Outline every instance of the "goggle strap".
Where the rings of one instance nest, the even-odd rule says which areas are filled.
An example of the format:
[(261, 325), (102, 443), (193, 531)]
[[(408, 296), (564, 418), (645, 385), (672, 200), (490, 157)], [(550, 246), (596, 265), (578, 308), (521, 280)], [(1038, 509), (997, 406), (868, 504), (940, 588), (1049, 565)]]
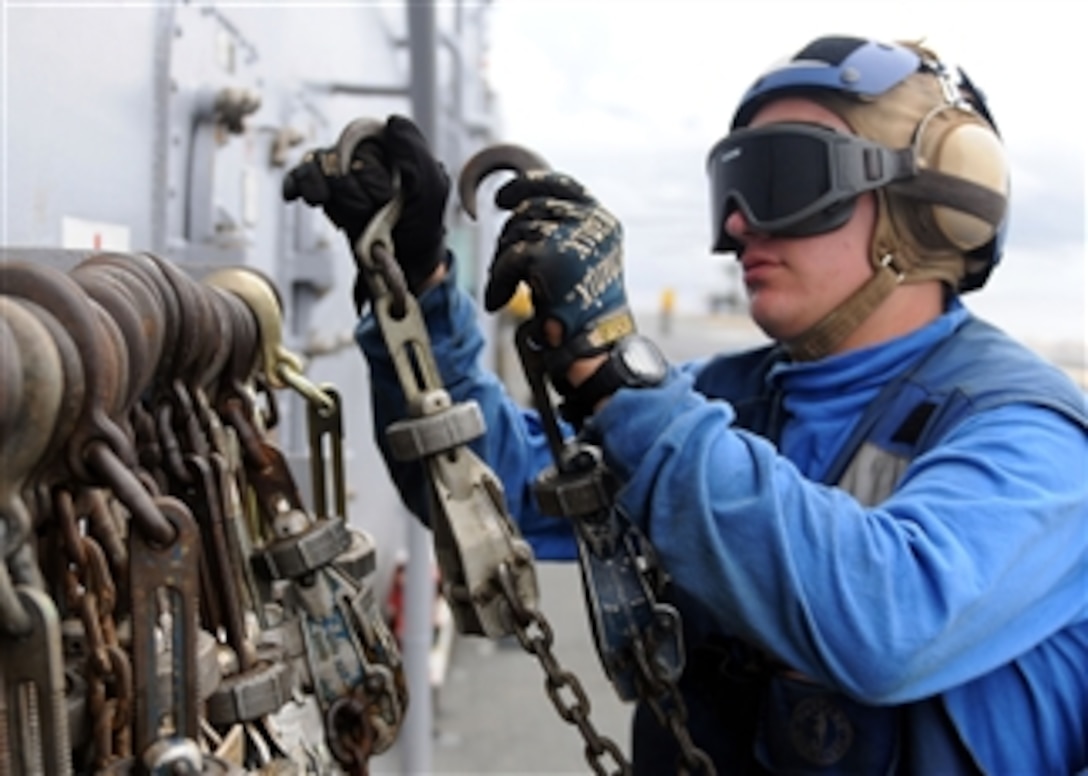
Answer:
[(916, 175), (915, 155), (911, 149), (891, 149), (874, 142), (850, 136), (849, 140), (861, 153), (864, 182), (857, 190), (857, 194), (879, 189), (899, 181), (908, 180)]
[(1000, 193), (967, 180), (928, 169), (920, 169), (912, 180), (892, 183), (888, 186), (888, 190), (900, 195), (932, 204), (950, 207), (981, 219), (987, 223), (996, 226), (1002, 222), (1007, 208), (1007, 198)]

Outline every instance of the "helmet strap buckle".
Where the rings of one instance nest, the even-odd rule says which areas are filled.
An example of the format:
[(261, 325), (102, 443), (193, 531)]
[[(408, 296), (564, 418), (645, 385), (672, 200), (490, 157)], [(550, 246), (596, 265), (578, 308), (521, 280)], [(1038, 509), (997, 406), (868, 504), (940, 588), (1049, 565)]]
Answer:
[(906, 276), (905, 270), (899, 266), (893, 253), (890, 252), (883, 255), (879, 263), (882, 268), (890, 269), (895, 275), (895, 279), (896, 285), (902, 284)]

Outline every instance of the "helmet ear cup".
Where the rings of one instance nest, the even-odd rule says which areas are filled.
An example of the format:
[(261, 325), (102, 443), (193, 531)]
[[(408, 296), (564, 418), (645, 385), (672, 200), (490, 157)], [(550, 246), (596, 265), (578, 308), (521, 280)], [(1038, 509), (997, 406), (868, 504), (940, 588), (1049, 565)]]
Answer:
[[(1009, 170), (1004, 147), (996, 133), (971, 114), (963, 114), (967, 120), (957, 120), (947, 123), (932, 122), (923, 132), (919, 145), (919, 164), (937, 172), (974, 184), (998, 194), (1007, 201), (1009, 190)], [(992, 240), (1000, 226), (953, 207), (941, 204), (932, 206), (932, 221), (938, 232), (955, 249), (966, 252), (984, 245)]]

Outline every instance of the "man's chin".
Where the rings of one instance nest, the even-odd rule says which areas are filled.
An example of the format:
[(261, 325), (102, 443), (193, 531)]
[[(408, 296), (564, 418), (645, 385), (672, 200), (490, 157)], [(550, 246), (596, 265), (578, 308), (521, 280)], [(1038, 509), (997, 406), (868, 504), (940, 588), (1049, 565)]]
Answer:
[(796, 337), (803, 332), (803, 328), (799, 326), (793, 316), (779, 305), (765, 292), (758, 292), (750, 295), (749, 306), (749, 315), (754, 322), (766, 336), (776, 341), (786, 341)]

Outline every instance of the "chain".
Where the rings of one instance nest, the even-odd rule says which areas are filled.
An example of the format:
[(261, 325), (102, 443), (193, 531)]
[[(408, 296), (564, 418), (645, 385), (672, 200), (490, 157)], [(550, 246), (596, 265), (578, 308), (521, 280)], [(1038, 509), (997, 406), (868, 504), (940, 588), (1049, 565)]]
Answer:
[[(615, 508), (615, 483), (599, 450), (576, 439), (564, 440), (553, 403), (554, 391), (549, 389), (546, 348), (536, 340), (536, 319), (521, 324), (514, 340), (554, 462), (538, 479), (533, 492), (541, 512), (573, 520), (586, 591), (594, 603), (591, 613), (598, 652), (610, 680), (623, 700), (645, 701), (660, 722), (675, 737), (680, 749), (679, 772), (716, 773), (710, 758), (694, 744), (687, 728), (687, 711), (674, 680), (682, 674), (684, 660), (678, 611), (659, 601), (664, 579), (647, 543), (643, 548), (640, 533), (617, 515)], [(499, 145), (483, 149), (466, 163), (459, 181), (459, 192), (466, 211), (475, 218), (474, 190), (489, 173), (503, 168), (521, 175), (549, 167), (541, 157), (519, 146)], [(531, 621), (530, 613), (523, 608), (514, 612), (521, 628)], [(542, 658), (551, 688), (556, 679)], [(531, 644), (519, 629), (518, 635), (527, 650)]]
[[(598, 732), (589, 717), (591, 708), (589, 699), (577, 675), (561, 666), (552, 649), (554, 641), (553, 630), (545, 617), (538, 609), (525, 605), (517, 595), (509, 567), (504, 563), (497, 569), (503, 597), (509, 606), (514, 622), (514, 633), (522, 647), (537, 658), (547, 677), (545, 683), (546, 692), (557, 712), (564, 721), (577, 727), (586, 744), (585, 751), (586, 760), (596, 774), (631, 774), (631, 766), (616, 743)], [(606, 767), (606, 756), (611, 757), (616, 770), (609, 771)], [(566, 688), (574, 698), (572, 702), (566, 702), (562, 694)]]
[(65, 595), (69, 608), (79, 615), (86, 641), (86, 679), (88, 684), (89, 716), (93, 726), (94, 764), (100, 768), (131, 755), (130, 726), (133, 697), (132, 668), (127, 655), (121, 647), (114, 618), (117, 589), (109, 570), (105, 554), (98, 542), (80, 532), (75, 508), (71, 494), (60, 488), (53, 497), (61, 541), (67, 561), (64, 577)]
[[(679, 635), (679, 614), (658, 603), (665, 579), (650, 547), (632, 527), (621, 527), (613, 510), (615, 485), (598, 451), (590, 446), (562, 440), (554, 406), (546, 384), (543, 357), (530, 341), (531, 324), (522, 324), (516, 339), (525, 374), (556, 462), (537, 483), (536, 496), (543, 512), (573, 519), (587, 594), (597, 602), (592, 613), (598, 650), (610, 678), (623, 700), (639, 699), (647, 704), (663, 727), (673, 735), (680, 749), (678, 773), (717, 773), (708, 755), (695, 745), (687, 728), (687, 710), (674, 680), (682, 672), (683, 658)], [(671, 634), (672, 644), (660, 643)], [(613, 616), (622, 611), (627, 616), (617, 619)], [(671, 625), (662, 629), (663, 620)]]
[[(545, 688), (561, 719), (577, 727), (586, 744), (586, 758), (596, 774), (630, 774), (631, 768), (617, 744), (599, 733), (589, 719), (590, 703), (582, 684), (573, 673), (562, 668), (552, 650), (554, 632), (537, 607), (535, 572), (531, 553), (506, 510), (500, 486), (492, 471), (473, 454), (467, 443), (484, 432), (482, 417), (467, 404), (453, 405), (445, 391), (419, 306), (406, 288), (405, 279), (393, 253), (392, 227), (399, 218), (404, 197), (399, 190), (399, 173), (394, 171), (394, 198), (374, 217), (354, 246), (358, 267), (370, 290), (372, 310), (389, 351), (411, 416), (386, 432), (398, 460), (422, 460), (432, 486), (432, 530), (446, 595), (460, 631), (495, 638), (513, 632), (525, 650), (536, 656), (547, 676)], [(351, 158), (355, 145), (380, 130), (381, 125), (364, 119), (347, 125), (336, 147), (342, 164)], [(495, 589), (501, 590), (502, 602), (492, 598)], [(568, 703), (563, 693), (574, 696)], [(607, 758), (614, 762), (609, 771)]]
[(716, 769), (707, 754), (692, 741), (687, 725), (687, 709), (675, 681), (663, 671), (661, 667), (649, 659), (640, 641), (635, 640), (633, 648), (638, 669), (638, 682), (640, 686), (640, 696), (651, 710), (660, 724), (672, 734), (680, 749), (677, 774), (701, 773), (711, 775), (716, 774)]
[[(225, 757), (246, 769), (341, 773), (323, 742), (291, 740), (321, 728), (352, 773), (366, 774), (369, 760), (392, 745), (408, 702), (395, 640), (385, 634), (373, 587), (376, 563), (369, 535), (347, 528), (343, 479), (334, 477), (335, 514), (308, 515), (272, 431), (279, 418), (273, 389), (294, 388), (314, 406), (328, 436), (338, 435), (334, 389), (309, 385), (300, 364), (262, 325), (281, 331), (283, 317), (268, 279), (238, 268), (237, 289), (196, 280), (156, 256), (100, 254), (87, 259), (69, 274), (0, 262), (0, 347), (13, 356), (0, 372), (0, 536), (0, 571), (0, 773), (73, 773), (125, 773), (227, 773)], [(27, 331), (13, 341), (9, 298), (17, 291), (31, 302), (17, 308)], [(344, 703), (327, 719), (322, 708), (343, 691)], [(258, 282), (272, 305), (251, 305)], [(309, 649), (327, 664), (316, 678)], [(342, 452), (329, 440), (334, 467), (342, 467)], [(293, 695), (298, 707), (276, 719)], [(41, 400), (24, 410), (20, 396)], [(258, 577), (267, 568), (289, 576)]]
[[(71, 314), (51, 334), (64, 358), (63, 430), (24, 488), (40, 500), (37, 529), (12, 488), (0, 495), (0, 616), (0, 631), (17, 632), (20, 611), (32, 617), (43, 648), (25, 649), (9, 638), (0, 661), (0, 689), (33, 685), (37, 712), (21, 719), (57, 751), (72, 752), (81, 767), (114, 774), (156, 763), (175, 772), (196, 767), (199, 751), (226, 746), (237, 723), (251, 735), (293, 692), (318, 699), (307, 716), (324, 728), (328, 746), (348, 772), (361, 775), (396, 736), (407, 700), (400, 662), (372, 597), (373, 561), (344, 525), (344, 480), (333, 477), (334, 503), (322, 500), (317, 518), (311, 521), (271, 431), (279, 421), (274, 389), (289, 387), (304, 395), (329, 443), (334, 471), (342, 467), (335, 390), (310, 384), (277, 337), (283, 310), (254, 309), (238, 282), (217, 295), (160, 260), (134, 255), (117, 260), (127, 280), (83, 270), (83, 281), (119, 303), (128, 295), (139, 313), (116, 322), (120, 340), (76, 335), (99, 330), (88, 295), (41, 277), (40, 298)], [(555, 656), (553, 628), (538, 608), (534, 558), (506, 508), (502, 484), (468, 445), (484, 432), (482, 412), (471, 401), (455, 405), (442, 385), (421, 312), (391, 251), (394, 210), (388, 209), (355, 248), (408, 405), (408, 417), (389, 430), (390, 449), (397, 460), (420, 460), (430, 479), (436, 556), (459, 630), (494, 638), (513, 634), (545, 672), (544, 689), (561, 719), (578, 729), (593, 773), (629, 775), (633, 768), (618, 745), (595, 728), (584, 684)], [(711, 772), (685, 734), (686, 710), (654, 652), (645, 641), (639, 692), (681, 743), (683, 767)], [(124, 370), (123, 344), (137, 354), (144, 339), (164, 345), (138, 373)], [(245, 765), (282, 759), (273, 733)], [(68, 747), (65, 711), (79, 714), (79, 745)], [(47, 568), (52, 597), (27, 583)], [(199, 634), (213, 641), (210, 668), (197, 648)], [(0, 773), (10, 761), (7, 738), (0, 730)], [(71, 652), (64, 654), (57, 614), (65, 617)], [(333, 658), (319, 665), (310, 653), (331, 646)], [(344, 691), (317, 686), (329, 676), (345, 685)], [(74, 669), (65, 710), (64, 668)], [(337, 672), (346, 667), (364, 678), (353, 684)], [(290, 628), (304, 626), (299, 643), (289, 642)], [(3, 423), (19, 409), (0, 405)], [(218, 762), (218, 752), (203, 751), (205, 764)], [(2, 463), (15, 461), (10, 437)], [(33, 428), (40, 440), (52, 438), (48, 428)], [(352, 593), (340, 601), (335, 580)], [(57, 759), (47, 772), (68, 773)]]

